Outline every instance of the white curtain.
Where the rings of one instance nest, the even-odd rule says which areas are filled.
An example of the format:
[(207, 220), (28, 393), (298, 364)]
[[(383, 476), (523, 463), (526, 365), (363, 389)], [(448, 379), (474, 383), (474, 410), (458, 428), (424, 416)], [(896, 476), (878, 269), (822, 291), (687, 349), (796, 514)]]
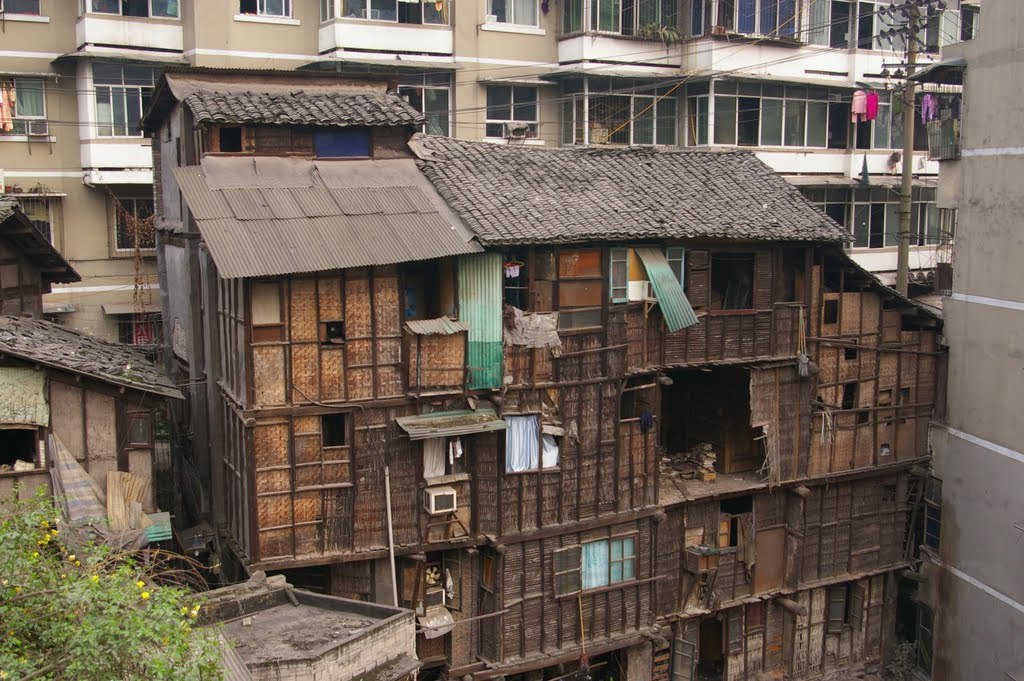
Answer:
[(445, 452), (445, 438), (428, 438), (423, 441), (423, 455), (424, 479), (440, 477), (445, 475), (445, 464), (444, 460)]
[(539, 419), (535, 416), (511, 416), (506, 418), (507, 427), (506, 432), (506, 473), (519, 472), (538, 468), (539, 462)]
[(583, 590), (604, 586), (609, 583), (609, 544), (607, 539), (583, 544), (582, 559), (582, 586)]
[(557, 441), (553, 435), (545, 434), (542, 437), (541, 468), (548, 468), (557, 467), (559, 463), (559, 447)]

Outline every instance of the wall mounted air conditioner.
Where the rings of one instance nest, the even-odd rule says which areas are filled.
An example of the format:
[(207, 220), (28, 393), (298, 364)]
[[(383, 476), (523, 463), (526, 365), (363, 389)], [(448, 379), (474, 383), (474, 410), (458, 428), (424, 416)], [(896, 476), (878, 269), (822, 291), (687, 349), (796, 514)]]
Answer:
[(503, 134), (506, 139), (524, 139), (530, 136), (530, 126), (526, 123), (507, 122), (503, 124)]
[(425, 608), (444, 606), (446, 601), (446, 593), (444, 588), (440, 587), (431, 587), (426, 589), (423, 604)]
[(640, 281), (632, 281), (628, 282), (628, 299), (630, 302), (649, 301), (655, 301), (656, 297), (650, 282), (646, 280)]
[(48, 125), (48, 121), (44, 119), (40, 120), (30, 120), (26, 121), (26, 134), (29, 136), (49, 136)]
[(454, 512), (457, 506), (457, 497), (456, 490), (448, 486), (439, 486), (425, 489), (425, 509), (431, 515), (437, 515)]

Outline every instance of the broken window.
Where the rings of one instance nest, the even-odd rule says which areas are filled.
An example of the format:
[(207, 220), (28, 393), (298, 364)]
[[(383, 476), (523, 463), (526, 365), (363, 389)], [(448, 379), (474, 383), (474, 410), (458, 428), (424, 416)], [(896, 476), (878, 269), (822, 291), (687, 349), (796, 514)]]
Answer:
[(748, 310), (753, 308), (754, 255), (750, 253), (712, 253), (711, 258), (711, 297), (709, 309), (714, 310)]
[(610, 248), (610, 298), (613, 303), (623, 303), (628, 302), (628, 289), (629, 279), (628, 275), (629, 253), (629, 248)]
[(832, 633), (840, 633), (847, 624), (858, 630), (862, 624), (865, 601), (865, 595), (864, 588), (855, 582), (840, 586), (831, 587), (827, 588), (827, 632)]
[(685, 638), (682, 634), (678, 634), (673, 640), (672, 647), (671, 681), (691, 681), (695, 678), (696, 656), (696, 643)]
[(929, 477), (926, 483), (924, 531), (924, 544), (933, 549), (938, 550), (940, 546), (942, 489), (942, 482), (938, 478)]
[(493, 590), (496, 585), (496, 559), (493, 555), (484, 554), (482, 557), (480, 586), (488, 590)]
[(753, 497), (749, 495), (720, 501), (719, 548), (739, 547), (742, 542), (753, 541), (752, 513), (753, 509)]
[(933, 647), (934, 613), (931, 608), (922, 603), (917, 603), (917, 619), (916, 636), (918, 644), (916, 648), (917, 658), (916, 662), (919, 669), (927, 674), (931, 674), (932, 669)]

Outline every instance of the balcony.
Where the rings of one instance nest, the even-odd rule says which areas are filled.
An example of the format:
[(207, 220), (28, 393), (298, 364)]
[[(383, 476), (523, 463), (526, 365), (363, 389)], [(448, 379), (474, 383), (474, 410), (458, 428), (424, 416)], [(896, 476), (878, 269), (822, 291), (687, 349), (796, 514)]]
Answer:
[(183, 51), (183, 29), (180, 20), (174, 19), (151, 18), (87, 13), (79, 18), (76, 25), (76, 44), (80, 46), (88, 44), (111, 46), (122, 46), (127, 48)]
[[(385, 19), (375, 20), (372, 16), (368, 21), (358, 17), (349, 19), (338, 19), (323, 23), (319, 29), (319, 51), (321, 55), (352, 50), (375, 52), (387, 52), (414, 53), (434, 55), (451, 55), (453, 51), (453, 33), (451, 27), (445, 24), (409, 24)], [(368, 10), (375, 13), (381, 10)]]
[(960, 136), (960, 120), (956, 118), (928, 121), (927, 127), (929, 159), (939, 161), (959, 159), (961, 151)]

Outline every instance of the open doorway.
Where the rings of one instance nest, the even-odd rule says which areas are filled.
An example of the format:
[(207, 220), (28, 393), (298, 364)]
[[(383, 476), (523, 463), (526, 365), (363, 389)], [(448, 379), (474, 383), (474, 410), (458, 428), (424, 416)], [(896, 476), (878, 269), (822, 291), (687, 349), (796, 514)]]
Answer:
[(720, 681), (724, 678), (725, 662), (724, 647), (723, 622), (719, 619), (705, 619), (700, 622), (697, 670), (696, 678), (700, 681)]
[(701, 470), (719, 473), (759, 472), (764, 463), (764, 452), (757, 437), (759, 432), (750, 425), (750, 378), (748, 370), (740, 367), (721, 367), (708, 370), (681, 370), (668, 373), (673, 384), (662, 386), (661, 398), (662, 412), (660, 440), (675, 468), (686, 474), (688, 465), (695, 467), (699, 478)]

